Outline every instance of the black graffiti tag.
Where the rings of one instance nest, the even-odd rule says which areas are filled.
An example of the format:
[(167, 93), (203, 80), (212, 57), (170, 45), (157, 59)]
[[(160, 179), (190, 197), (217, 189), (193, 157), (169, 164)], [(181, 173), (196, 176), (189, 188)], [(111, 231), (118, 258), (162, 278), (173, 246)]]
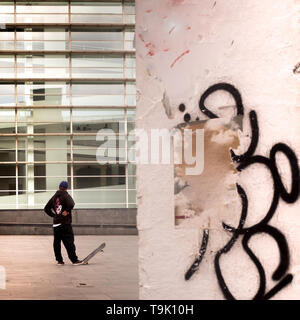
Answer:
[[(241, 155), (236, 155), (233, 150), (230, 150), (232, 161), (237, 164), (237, 170), (242, 171), (254, 164), (262, 164), (268, 169), (272, 177), (273, 183), (273, 198), (269, 209), (261, 221), (254, 225), (248, 228), (244, 227), (248, 212), (248, 201), (247, 196), (242, 186), (237, 184), (237, 192), (241, 200), (242, 208), (239, 224), (236, 228), (223, 223), (223, 229), (233, 234), (232, 237), (226, 245), (217, 252), (214, 260), (215, 270), (220, 289), (226, 299), (235, 299), (229, 289), (223, 276), (220, 264), (220, 259), (222, 255), (228, 253), (234, 245), (238, 238), (242, 236), (242, 244), (243, 248), (256, 267), (258, 271), (260, 281), (258, 289), (253, 299), (257, 300), (268, 299), (272, 297), (292, 281), (293, 277), (291, 274), (287, 273), (290, 261), (288, 245), (284, 235), (276, 228), (268, 224), (274, 215), (278, 206), (280, 199), (288, 203), (293, 203), (297, 201), (299, 194), (299, 169), (297, 157), (291, 148), (283, 143), (277, 143), (271, 149), (268, 158), (260, 155), (254, 155), (259, 141), (259, 128), (256, 112), (253, 110), (249, 112), (249, 118), (251, 129), (251, 141), (247, 151)], [(278, 247), (280, 256), (278, 265), (271, 278), (278, 282), (272, 289), (266, 292), (266, 276), (263, 266), (257, 257), (253, 252), (248, 245), (251, 238), (257, 234), (267, 234), (274, 239)], [(208, 88), (202, 95), (199, 102), (200, 111), (210, 118), (218, 118), (218, 116), (206, 108), (205, 103), (206, 98), (211, 94), (219, 90), (223, 90), (229, 92), (235, 100), (236, 105), (237, 115), (243, 115), (244, 113), (242, 98), (239, 92), (233, 85), (226, 83), (218, 83)], [(291, 187), (289, 193), (283, 183), (276, 162), (276, 156), (279, 152), (283, 154), (289, 162), (291, 173)], [(185, 274), (185, 279), (189, 280), (198, 269), (206, 250), (208, 239), (209, 231), (205, 228), (201, 247), (198, 257)], [(187, 112), (184, 117), (185, 121), (189, 122), (191, 118)], [(178, 109), (184, 113), (185, 107), (182, 103)]]

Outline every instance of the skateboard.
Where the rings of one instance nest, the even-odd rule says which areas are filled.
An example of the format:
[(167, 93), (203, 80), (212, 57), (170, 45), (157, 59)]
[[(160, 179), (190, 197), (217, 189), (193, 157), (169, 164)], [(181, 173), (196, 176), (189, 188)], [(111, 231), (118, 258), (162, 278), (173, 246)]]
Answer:
[(104, 251), (102, 250), (105, 246), (107, 244), (103, 243), (93, 251), (86, 257), (82, 260), (82, 264), (85, 265), (89, 263), (87, 262), (99, 252), (101, 251), (102, 252)]

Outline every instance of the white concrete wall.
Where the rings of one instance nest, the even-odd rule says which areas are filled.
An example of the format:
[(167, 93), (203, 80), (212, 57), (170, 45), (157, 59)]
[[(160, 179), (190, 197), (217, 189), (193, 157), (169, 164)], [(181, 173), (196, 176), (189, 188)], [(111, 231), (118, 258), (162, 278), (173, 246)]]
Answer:
[[(244, 103), (243, 131), (239, 131), (240, 145), (237, 153), (245, 152), (250, 142), (251, 132), (248, 119), (250, 110), (256, 111), (259, 128), (259, 139), (255, 154), (269, 158), (271, 148), (278, 143), (289, 145), (299, 160), (300, 154), (299, 126), (300, 114), (299, 75), (294, 67), (300, 62), (299, 19), (300, 0), (163, 0), (138, 0), (136, 4), (137, 23), (136, 28), (137, 72), (137, 127), (149, 131), (154, 128), (164, 128), (171, 129), (183, 122), (183, 113), (177, 109), (182, 102), (194, 121), (198, 116), (202, 120), (208, 119), (199, 111), (198, 102), (204, 91), (213, 84), (224, 82), (232, 84), (239, 90)], [(214, 266), (216, 254), (231, 240), (232, 234), (222, 228), (222, 221), (237, 228), (241, 213), (240, 199), (236, 191), (228, 200), (215, 193), (215, 203), (209, 212), (204, 211), (202, 215), (210, 218), (195, 226), (191, 223), (185, 229), (174, 225), (174, 165), (142, 164), (137, 168), (138, 206), (140, 299), (225, 299)], [(279, 280), (273, 281), (272, 275), (279, 263), (288, 259), (280, 259), (276, 241), (281, 237), (276, 235), (271, 236), (264, 232), (256, 233), (249, 242), (249, 246), (259, 261), (266, 275), (266, 294), (288, 274), (293, 274), (293, 281), (277, 292), (273, 299), (299, 299), (300, 295), (300, 207), (299, 200), (289, 204), (280, 197), (273, 216), (269, 223), (262, 225), (265, 232), (268, 224), (278, 230), (287, 242), (290, 257), (289, 266)], [(237, 299), (250, 299), (254, 297), (263, 281), (258, 272), (258, 268), (242, 246), (243, 235), (240, 235), (229, 252), (220, 256), (221, 273), (231, 294)], [(266, 216), (273, 196), (274, 184), (269, 170), (262, 164), (253, 164), (235, 177), (248, 196), (248, 208), (245, 227), (253, 227)], [(187, 282), (184, 276), (199, 252), (204, 228), (209, 229), (209, 239), (206, 252), (197, 272)], [(278, 170), (287, 189), (291, 190), (291, 180), (290, 167), (286, 158), (280, 153), (276, 156)], [(215, 112), (214, 106), (234, 105), (233, 100), (226, 92), (218, 91), (206, 101)], [(225, 204), (229, 210), (222, 214)]]

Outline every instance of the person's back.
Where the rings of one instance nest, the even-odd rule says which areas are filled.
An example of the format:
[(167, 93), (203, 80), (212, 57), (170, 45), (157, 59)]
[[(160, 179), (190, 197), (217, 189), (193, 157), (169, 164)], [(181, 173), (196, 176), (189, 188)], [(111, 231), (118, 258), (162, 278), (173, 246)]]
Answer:
[(59, 186), (59, 190), (53, 195), (44, 208), (46, 214), (53, 218), (54, 244), (53, 242), (55, 256), (58, 263), (58, 265), (64, 265), (63, 259), (61, 253), (61, 241), (62, 241), (67, 251), (69, 259), (71, 260), (74, 265), (78, 265), (82, 263), (76, 255), (76, 249), (74, 243), (74, 235), (71, 223), (72, 223), (72, 210), (75, 204), (74, 201), (67, 191), (68, 187), (68, 183), (66, 181), (62, 181)]
[[(48, 202), (45, 207), (44, 210), (49, 216), (53, 217), (53, 223), (54, 225), (59, 224), (71, 224), (72, 222), (72, 210), (75, 204), (74, 201), (67, 191), (68, 190), (59, 189)], [(63, 216), (62, 212), (68, 212), (68, 214)]]

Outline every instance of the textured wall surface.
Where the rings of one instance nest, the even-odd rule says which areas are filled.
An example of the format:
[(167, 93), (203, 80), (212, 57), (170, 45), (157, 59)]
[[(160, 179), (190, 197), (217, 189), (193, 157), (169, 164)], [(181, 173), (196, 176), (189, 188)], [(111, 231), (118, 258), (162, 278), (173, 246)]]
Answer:
[[(239, 147), (233, 146), (235, 154), (244, 157), (234, 157), (232, 164), (237, 170), (222, 176), (219, 170), (211, 170), (205, 179), (200, 174), (194, 185), (184, 191), (186, 196), (192, 195), (194, 204), (199, 193), (199, 210), (194, 210), (196, 216), (186, 220), (179, 225), (175, 224), (174, 164), (140, 164), (137, 171), (138, 205), (140, 299), (300, 299), (300, 234), (299, 173), (298, 160), (300, 156), (300, 109), (299, 24), (300, 0), (228, 0), (224, 1), (206, 0), (137, 0), (136, 42), (137, 56), (137, 127), (150, 133), (151, 129), (172, 129), (182, 123), (225, 121), (240, 113), (242, 125), (234, 131), (239, 141)], [(225, 132), (220, 130), (207, 140), (206, 144), (217, 142), (224, 146)], [(213, 188), (214, 182), (224, 188)], [(182, 201), (183, 213), (186, 202)], [(217, 120), (208, 120), (217, 115)], [(208, 130), (204, 128), (206, 140)], [(211, 200), (203, 206), (207, 198)], [(230, 143), (227, 147), (230, 153)]]

